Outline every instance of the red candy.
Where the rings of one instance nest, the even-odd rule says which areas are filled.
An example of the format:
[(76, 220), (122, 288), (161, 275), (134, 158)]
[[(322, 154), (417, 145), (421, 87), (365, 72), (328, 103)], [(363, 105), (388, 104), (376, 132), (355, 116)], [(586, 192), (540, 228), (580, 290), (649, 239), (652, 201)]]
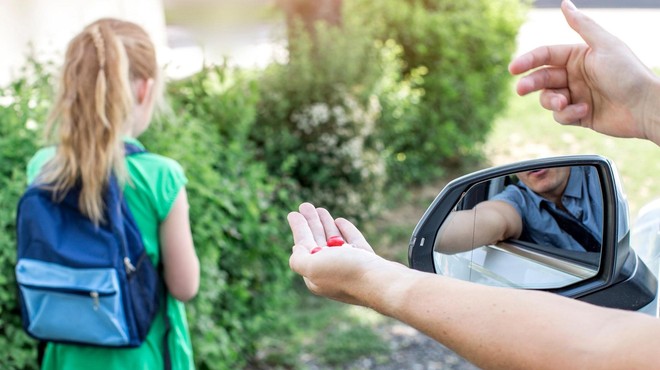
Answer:
[[(338, 247), (342, 246), (346, 243), (345, 242), (341, 236), (332, 236), (327, 239), (326, 245), (329, 247)], [(317, 246), (311, 250), (311, 254), (314, 254), (320, 251), (323, 247), (319, 246)]]
[(332, 247), (343, 246), (345, 243), (342, 237), (340, 236), (331, 236), (327, 241), (327, 246)]

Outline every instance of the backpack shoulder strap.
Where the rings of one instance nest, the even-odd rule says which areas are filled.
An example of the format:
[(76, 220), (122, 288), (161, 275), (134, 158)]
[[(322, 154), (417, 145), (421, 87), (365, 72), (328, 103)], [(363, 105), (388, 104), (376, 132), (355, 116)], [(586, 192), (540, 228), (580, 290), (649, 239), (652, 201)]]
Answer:
[[(161, 277), (162, 289), (163, 293), (164, 317), (165, 325), (166, 329), (162, 339), (164, 370), (170, 370), (172, 367), (169, 345), (169, 335), (171, 331), (171, 325), (168, 313), (168, 307), (167, 303), (168, 297), (168, 293), (166, 285), (163, 278), (162, 265), (160, 265), (158, 269), (159, 276)], [(129, 156), (147, 152), (144, 148), (132, 143), (124, 142), (125, 152), (126, 156)], [(127, 211), (130, 218), (130, 211)]]
[(132, 143), (126, 142), (124, 142), (125, 155), (128, 156), (147, 152), (147, 151), (138, 145)]

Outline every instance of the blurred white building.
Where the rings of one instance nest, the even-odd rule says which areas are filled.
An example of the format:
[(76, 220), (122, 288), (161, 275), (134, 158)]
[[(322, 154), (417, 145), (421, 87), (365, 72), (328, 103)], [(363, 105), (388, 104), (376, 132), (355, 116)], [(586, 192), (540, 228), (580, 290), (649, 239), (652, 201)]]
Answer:
[(0, 59), (0, 86), (7, 84), (26, 60), (26, 56), (32, 48), (38, 60), (49, 60), (60, 62), (65, 52), (68, 41), (86, 25), (99, 18), (112, 17), (132, 21), (144, 27), (151, 36), (158, 49), (159, 59), (166, 58), (167, 50), (166, 25), (162, 0), (0, 0), (0, 47), (2, 57)]

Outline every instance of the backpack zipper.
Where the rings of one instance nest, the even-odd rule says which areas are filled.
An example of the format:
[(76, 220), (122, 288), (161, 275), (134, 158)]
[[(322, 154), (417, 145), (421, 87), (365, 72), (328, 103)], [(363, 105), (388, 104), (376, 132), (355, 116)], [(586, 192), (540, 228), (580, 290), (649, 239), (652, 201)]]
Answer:
[(129, 257), (127, 256), (125, 257), (124, 258), (124, 264), (126, 268), (128, 275), (129, 275), (135, 271), (136, 271), (136, 269), (131, 262)]
[(95, 291), (90, 292), (90, 294), (93, 301), (93, 307), (94, 311), (98, 311), (100, 304), (99, 297), (99, 293)]
[(56, 287), (58, 288), (40, 286), (29, 284), (19, 284), (22, 286), (29, 289), (42, 291), (68, 294), (80, 296), (89, 296), (92, 300), (93, 308), (96, 312), (100, 307), (100, 298), (115, 295), (117, 291), (102, 291), (94, 290), (90, 291), (85, 289), (71, 288), (64, 288)]

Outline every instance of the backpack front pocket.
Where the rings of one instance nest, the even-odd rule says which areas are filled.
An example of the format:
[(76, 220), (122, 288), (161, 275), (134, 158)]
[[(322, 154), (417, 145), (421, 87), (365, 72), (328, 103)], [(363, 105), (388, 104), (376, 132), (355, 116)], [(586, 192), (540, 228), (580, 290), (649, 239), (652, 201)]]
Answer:
[(37, 338), (47, 338), (67, 342), (106, 346), (125, 346), (129, 340), (129, 335), (121, 297), (118, 273), (114, 268), (73, 268), (53, 263), (29, 259), (20, 259), (16, 267), (16, 274), (23, 306), (30, 321), (25, 324), (27, 332)]

